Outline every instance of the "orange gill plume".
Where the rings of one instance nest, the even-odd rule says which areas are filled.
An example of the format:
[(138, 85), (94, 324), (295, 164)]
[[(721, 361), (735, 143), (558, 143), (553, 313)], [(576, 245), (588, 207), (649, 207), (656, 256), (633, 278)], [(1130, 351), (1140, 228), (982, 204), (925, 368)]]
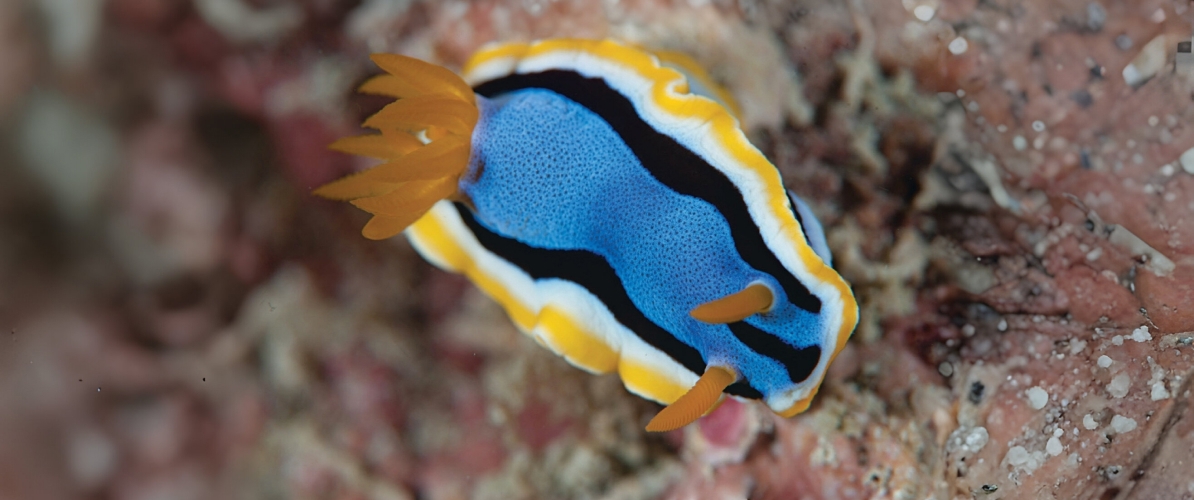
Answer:
[(423, 216), (435, 203), (456, 193), (458, 181), (467, 168), (471, 147), (471, 135), (479, 116), (473, 91), (462, 79), (448, 69), (416, 59), (396, 54), (374, 54), (370, 58), (386, 72), (367, 81), (359, 88), (359, 92), (392, 97), (398, 99), (367, 119), (362, 126), (378, 130), (379, 134), (343, 138), (330, 145), (332, 150), (380, 159), (383, 163), (362, 172), (345, 177), (317, 188), (313, 193), (324, 198), (349, 201), (355, 206), (374, 215), (361, 232), (367, 238), (378, 240), (392, 237)]

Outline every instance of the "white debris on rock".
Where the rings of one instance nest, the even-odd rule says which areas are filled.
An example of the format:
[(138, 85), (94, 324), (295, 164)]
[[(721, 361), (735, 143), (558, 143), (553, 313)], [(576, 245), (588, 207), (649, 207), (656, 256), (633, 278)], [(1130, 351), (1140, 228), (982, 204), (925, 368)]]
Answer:
[(1120, 374), (1115, 376), (1106, 387), (1109, 394), (1113, 397), (1118, 399), (1126, 396), (1129, 390), (1131, 383), (1130, 377), (1126, 374)]
[(1047, 403), (1049, 395), (1047, 391), (1046, 391), (1038, 386), (1030, 388), (1026, 391), (1026, 395), (1029, 401), (1031, 407), (1035, 410), (1041, 410)]
[(26, 110), (22, 130), (17, 132), (17, 143), (24, 165), (33, 176), (40, 181), (62, 215), (74, 222), (85, 222), (96, 216), (97, 209), (104, 201), (106, 192), (121, 165), (121, 138), (111, 124), (100, 115), (66, 95), (51, 91), (32, 92), (25, 98)]
[(1083, 427), (1088, 430), (1095, 430), (1098, 426), (1098, 424), (1094, 418), (1092, 414), (1087, 414), (1083, 416), (1082, 423)]
[(1083, 351), (1087, 345), (1086, 340), (1076, 339), (1071, 342), (1069, 351), (1071, 355), (1075, 355)]
[(1081, 463), (1081, 459), (1080, 455), (1076, 452), (1072, 452), (1067, 458), (1067, 466), (1074, 467)]
[(1040, 467), (1043, 463), (1046, 457), (1044, 451), (1038, 451), (1030, 452), (1022, 446), (1013, 446), (1008, 451), (1003, 461), (1006, 465), (1010, 465), (1015, 469), (1020, 469), (1030, 474)]
[(1164, 382), (1159, 381), (1152, 384), (1150, 396), (1153, 401), (1157, 401), (1167, 399), (1171, 397), (1171, 393), (1166, 389)]
[[(360, 6), (352, 10), (346, 19), (344, 31), (350, 40), (362, 42), (371, 52), (381, 52), (388, 49), (386, 43), (390, 28), (400, 19), (407, 14), (415, 3), (411, 0), (363, 0)], [(451, 15), (463, 16), (466, 10), (453, 10), (452, 6), (445, 9)], [(460, 7), (467, 8), (466, 4)]]
[(1137, 342), (1144, 342), (1151, 341), (1152, 337), (1148, 330), (1148, 326), (1142, 325), (1134, 330), (1131, 335), (1131, 339)]
[(1101, 368), (1107, 368), (1111, 366), (1113, 361), (1109, 356), (1105, 355), (1101, 355), (1097, 360), (1097, 366)]
[(1009, 464), (1015, 466), (1019, 466), (1027, 462), (1030, 458), (1028, 451), (1022, 446), (1014, 446), (1009, 449), (1004, 460)]
[(1118, 415), (1114, 415), (1110, 424), (1111, 429), (1117, 434), (1122, 434), (1137, 429), (1137, 422), (1133, 419)]
[(981, 450), (987, 443), (989, 439), (989, 433), (985, 427), (976, 427), (967, 434), (964, 441), (966, 448), (973, 453)]
[(93, 488), (99, 487), (117, 471), (117, 458), (118, 450), (117, 446), (110, 437), (96, 430), (89, 429), (70, 432), (67, 437), (66, 450), (67, 465), (72, 477), (80, 484)]
[(985, 427), (976, 427), (970, 428), (964, 427), (960, 427), (951, 433), (947, 441), (946, 446), (947, 452), (964, 461), (966, 457), (978, 452), (989, 442), (989, 433)]
[[(104, 2), (89, 1), (83, 2), (72, 0), (42, 0), (37, 2), (26, 2), (41, 9), (50, 54), (54, 62), (66, 68), (75, 69), (91, 60), (104, 27)], [(22, 2), (14, 2), (18, 5)]]
[(959, 55), (965, 53), (968, 48), (968, 43), (966, 39), (962, 37), (958, 37), (949, 43), (947, 47), (951, 54), (955, 55)]
[(1111, 341), (1113, 345), (1119, 346), (1123, 345), (1124, 341), (1124, 337), (1120, 335), (1117, 335), (1112, 337)]
[(1046, 452), (1051, 456), (1056, 456), (1060, 455), (1063, 451), (1063, 446), (1060, 441), (1059, 437), (1052, 437), (1047, 441), (1046, 448)]
[(930, 5), (923, 4), (917, 6), (913, 9), (913, 13), (916, 18), (922, 22), (926, 22), (930, 20), (934, 17), (936, 9)]
[(304, 20), (305, 14), (301, 6), (290, 4), (282, 4), (270, 7), (260, 8), (242, 0), (197, 0), (194, 6), (203, 20), (233, 42), (242, 43), (257, 43), (274, 41), (299, 28)]
[(1191, 148), (1182, 153), (1179, 158), (1179, 163), (1184, 171), (1189, 174), (1194, 174), (1194, 148)]
[(1149, 383), (1151, 389), (1150, 396), (1153, 401), (1168, 399), (1172, 396), (1165, 384), (1165, 380), (1166, 370), (1155, 362), (1151, 356), (1146, 359), (1151, 369), (1151, 376)]

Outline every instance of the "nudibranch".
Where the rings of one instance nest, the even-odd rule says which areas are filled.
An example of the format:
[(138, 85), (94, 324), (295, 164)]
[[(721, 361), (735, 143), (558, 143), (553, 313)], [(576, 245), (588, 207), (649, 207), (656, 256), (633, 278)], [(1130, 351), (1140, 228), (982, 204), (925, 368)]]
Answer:
[(366, 238), (385, 239), (404, 231), (414, 248), (434, 265), (464, 275), (503, 306), (518, 328), (577, 367), (595, 373), (618, 372), (627, 390), (667, 406), (646, 427), (651, 431), (673, 430), (697, 420), (726, 396), (762, 400), (772, 411), (787, 417), (807, 409), (831, 362), (857, 325), (858, 309), (850, 288), (834, 270), (822, 228), (808, 206), (783, 187), (778, 170), (747, 140), (734, 115), (732, 100), (691, 60), (673, 53), (654, 53), (610, 40), (555, 40), (495, 45), (481, 50), (465, 65), (463, 79), (445, 68), (404, 56), (380, 53), (371, 59), (387, 73), (366, 81), (359, 91), (397, 99), (362, 124), (380, 133), (337, 140), (332, 149), (382, 160), (378, 166), (319, 187), (314, 194), (350, 202), (373, 215), (362, 231)]

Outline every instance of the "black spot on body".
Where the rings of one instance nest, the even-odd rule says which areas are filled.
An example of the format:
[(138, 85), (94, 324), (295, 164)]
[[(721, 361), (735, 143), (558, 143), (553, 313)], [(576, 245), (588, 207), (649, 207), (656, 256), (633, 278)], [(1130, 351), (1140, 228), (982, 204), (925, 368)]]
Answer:
[(1093, 103), (1093, 97), (1090, 92), (1084, 89), (1080, 89), (1072, 92), (1071, 91), (1070, 98), (1082, 108), (1085, 109), (1090, 107)]
[(985, 390), (985, 385), (979, 381), (974, 381), (970, 387), (967, 396), (968, 401), (972, 404), (977, 405), (981, 403)]

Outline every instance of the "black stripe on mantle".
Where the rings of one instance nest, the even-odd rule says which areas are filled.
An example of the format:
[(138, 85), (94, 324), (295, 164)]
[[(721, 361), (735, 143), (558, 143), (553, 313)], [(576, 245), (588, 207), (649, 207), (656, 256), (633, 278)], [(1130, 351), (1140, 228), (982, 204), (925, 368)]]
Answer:
[(814, 344), (801, 348), (795, 348), (778, 337), (762, 330), (746, 322), (729, 323), (728, 327), (737, 339), (751, 349), (781, 363), (788, 373), (790, 379), (795, 383), (804, 382), (811, 374), (818, 364), (821, 356), (821, 349), (819, 345)]
[(653, 177), (674, 191), (701, 199), (713, 205), (728, 222), (736, 248), (741, 258), (752, 267), (776, 278), (791, 303), (813, 314), (820, 314), (822, 302), (785, 268), (767, 246), (749, 213), (745, 200), (729, 178), (671, 137), (656, 130), (640, 117), (630, 100), (612, 88), (602, 78), (587, 78), (573, 71), (549, 70), (536, 73), (510, 75), (482, 83), (474, 88), (476, 94), (489, 98), (515, 91), (530, 88), (550, 90), (576, 102), (599, 116), (609, 124)]
[[(454, 207), (465, 224), (485, 249), (525, 271), (535, 280), (553, 278), (570, 281), (588, 290), (610, 310), (616, 320), (648, 344), (658, 349), (697, 375), (703, 374), (707, 363), (698, 350), (684, 343), (645, 316), (632, 302), (620, 279), (604, 257), (585, 250), (563, 250), (545, 249), (528, 245), (515, 239), (499, 235), (479, 222), (468, 207), (456, 202)], [(761, 399), (763, 394), (749, 385), (749, 381), (742, 380), (728, 387), (725, 393), (753, 399)]]

